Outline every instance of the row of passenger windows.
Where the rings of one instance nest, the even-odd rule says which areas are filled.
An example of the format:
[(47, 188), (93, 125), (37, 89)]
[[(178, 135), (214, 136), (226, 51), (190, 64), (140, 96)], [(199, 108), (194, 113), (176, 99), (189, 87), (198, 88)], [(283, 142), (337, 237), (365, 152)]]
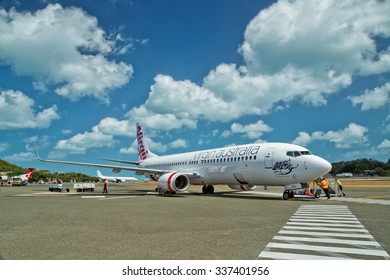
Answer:
[(175, 166), (178, 166), (187, 165), (187, 163), (191, 165), (205, 164), (216, 163), (230, 162), (249, 161), (253, 161), (257, 159), (257, 158), (256, 154), (255, 156), (248, 156), (236, 157), (226, 158), (216, 159), (200, 160), (179, 162), (167, 163), (164, 164), (150, 165), (156, 167)]
[(289, 151), (285, 154), (288, 156), (293, 157), (298, 157), (302, 155), (311, 155), (310, 151)]

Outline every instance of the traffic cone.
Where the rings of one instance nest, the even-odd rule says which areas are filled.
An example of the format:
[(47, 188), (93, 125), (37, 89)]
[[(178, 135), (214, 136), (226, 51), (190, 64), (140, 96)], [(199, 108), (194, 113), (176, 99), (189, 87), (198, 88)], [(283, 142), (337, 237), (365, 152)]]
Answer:
[(308, 195), (312, 195), (310, 188), (308, 188), (306, 194)]

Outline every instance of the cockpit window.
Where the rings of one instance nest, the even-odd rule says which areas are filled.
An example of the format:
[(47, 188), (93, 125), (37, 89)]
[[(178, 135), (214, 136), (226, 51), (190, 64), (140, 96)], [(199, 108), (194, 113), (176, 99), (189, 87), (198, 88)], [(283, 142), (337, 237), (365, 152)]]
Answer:
[(298, 157), (302, 155), (311, 155), (311, 152), (309, 151), (287, 151), (286, 155), (292, 157)]

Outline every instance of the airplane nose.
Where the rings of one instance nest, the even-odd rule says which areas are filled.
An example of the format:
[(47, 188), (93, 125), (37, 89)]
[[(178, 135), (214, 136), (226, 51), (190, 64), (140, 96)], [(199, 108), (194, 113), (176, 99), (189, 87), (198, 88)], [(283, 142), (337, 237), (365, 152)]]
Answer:
[(314, 161), (313, 168), (313, 173), (316, 173), (318, 177), (322, 176), (330, 172), (332, 168), (332, 165), (326, 160), (320, 157), (316, 156)]

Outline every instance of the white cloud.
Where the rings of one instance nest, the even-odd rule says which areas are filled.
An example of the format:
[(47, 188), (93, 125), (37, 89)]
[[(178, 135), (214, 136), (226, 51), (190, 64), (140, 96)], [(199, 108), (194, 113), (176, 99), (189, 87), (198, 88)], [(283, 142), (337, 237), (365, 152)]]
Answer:
[(382, 141), (381, 144), (378, 145), (378, 148), (381, 149), (390, 149), (390, 140), (386, 139)]
[(72, 100), (78, 100), (86, 95), (108, 102), (110, 90), (120, 87), (127, 83), (133, 72), (132, 66), (122, 62), (117, 63), (108, 60), (105, 56), (113, 51), (118, 41), (107, 39), (105, 31), (100, 28), (95, 17), (89, 15), (81, 9), (74, 7), (64, 8), (59, 4), (49, 4), (47, 7), (34, 13), (17, 11), (13, 8), (9, 10), (0, 9), (0, 64), (10, 65), (14, 72), (19, 75), (30, 76), (34, 79), (33, 85), (36, 89), (47, 91), (47, 86), (54, 86), (56, 93)]
[(331, 0), (285, 1), (281, 0), (261, 12), (248, 24), (244, 36), (244, 41), (238, 50), (243, 56), (245, 64), (241, 66), (233, 64), (220, 64), (207, 75), (199, 85), (187, 80), (178, 81), (169, 76), (163, 75), (156, 76), (145, 104), (128, 113), (129, 118), (136, 115), (137, 109), (150, 119), (156, 118), (160, 121), (168, 116), (182, 127), (195, 127), (197, 120), (219, 121), (224, 122), (234, 120), (246, 115), (263, 115), (289, 106), (291, 102), (298, 101), (315, 106), (326, 105), (328, 96), (351, 85), (354, 76), (384, 73), (389, 71), (390, 49), (379, 50), (376, 39), (390, 36), (390, 19), (387, 12), (390, 8), (389, 1), (339, 1)]
[(6, 156), (3, 158), (7, 161), (12, 162), (17, 162), (30, 161), (34, 159), (35, 159), (35, 154), (31, 152), (19, 152), (21, 153), (17, 153), (10, 156)]
[[(309, 0), (305, 1), (279, 1), (261, 12), (250, 22), (245, 31), (245, 39), (240, 49), (248, 67), (252, 73), (276, 73), (282, 70), (288, 64), (300, 69), (308, 69), (321, 78), (323, 72), (331, 66), (339, 76), (342, 73), (350, 73), (357, 71), (364, 73), (370, 73), (369, 68), (375, 63), (388, 60), (389, 50), (377, 54), (374, 36), (385, 37), (390, 37), (390, 19), (387, 14), (390, 9), (390, 3), (386, 1), (379, 1), (373, 0), (369, 1), (349, 0), (345, 1), (329, 0)], [(387, 67), (377, 67), (376, 72), (387, 72), (389, 68), (387, 63)]]
[(60, 118), (56, 104), (49, 108), (45, 109), (40, 112), (34, 112), (35, 104), (34, 100), (19, 91), (7, 90), (0, 92), (0, 112), (7, 112), (2, 115), (0, 121), (0, 129), (7, 130), (13, 129), (36, 128), (40, 129), (49, 127), (52, 121)]
[(119, 120), (115, 118), (110, 117), (106, 117), (100, 121), (98, 125), (94, 126), (92, 130), (94, 131), (98, 131), (103, 134), (107, 135), (120, 136), (135, 136), (135, 123), (131, 123), (127, 120)]
[(366, 90), (364, 94), (363, 95), (350, 97), (351, 102), (355, 106), (361, 103), (361, 110), (363, 111), (380, 108), (386, 106), (390, 101), (390, 83), (385, 83), (382, 87), (378, 87), (373, 90)]
[(251, 139), (255, 139), (261, 137), (265, 132), (269, 132), (273, 130), (272, 128), (267, 125), (261, 120), (257, 122), (252, 124), (246, 125), (245, 126), (237, 123), (233, 123), (231, 126), (231, 132), (234, 133), (243, 133), (247, 138)]
[(292, 142), (295, 144), (305, 146), (314, 141), (327, 141), (335, 143), (336, 148), (350, 148), (354, 146), (361, 146), (367, 143), (368, 138), (367, 137), (368, 128), (359, 125), (354, 123), (350, 123), (347, 127), (341, 130), (324, 132), (320, 131), (316, 131), (311, 134), (304, 132), (300, 132), (298, 137)]
[(187, 144), (186, 140), (180, 139), (178, 139), (174, 141), (169, 144), (169, 148), (187, 148), (188, 144)]
[(80, 133), (68, 139), (61, 140), (55, 145), (55, 150), (68, 152), (72, 154), (84, 154), (88, 148), (105, 147), (113, 147), (116, 143), (112, 135), (105, 135), (97, 131), (93, 131), (91, 132)]

